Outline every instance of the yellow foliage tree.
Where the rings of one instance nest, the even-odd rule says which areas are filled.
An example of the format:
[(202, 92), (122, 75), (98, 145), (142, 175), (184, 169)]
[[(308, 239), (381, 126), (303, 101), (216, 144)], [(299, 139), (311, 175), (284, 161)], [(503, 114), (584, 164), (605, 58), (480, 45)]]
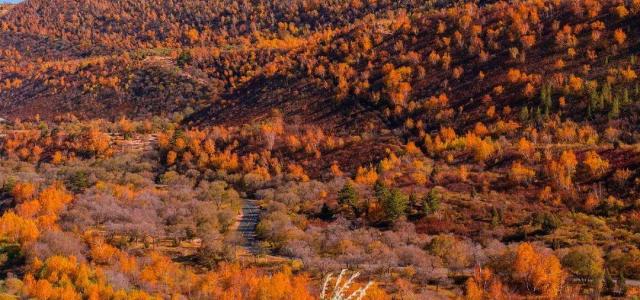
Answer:
[(526, 158), (532, 158), (535, 152), (535, 146), (534, 144), (523, 137), (518, 141), (517, 148), (519, 153)]
[(177, 156), (177, 153), (173, 151), (169, 151), (166, 156), (166, 164), (169, 166), (171, 166), (175, 164)]
[(615, 42), (619, 45), (620, 45), (624, 44), (627, 38), (627, 36), (625, 32), (621, 29), (615, 29), (613, 37)]
[(298, 180), (305, 182), (309, 180), (309, 176), (305, 173), (304, 168), (300, 165), (292, 163), (288, 165), (289, 174), (293, 179)]
[(24, 182), (20, 182), (15, 184), (14, 188), (12, 189), (11, 193), (15, 200), (19, 203), (32, 199), (35, 193), (35, 186), (31, 183)]
[(36, 240), (39, 235), (39, 230), (35, 222), (32, 220), (25, 219), (17, 215), (13, 212), (10, 211), (3, 214), (0, 218), (0, 236), (1, 236), (13, 242), (28, 243)]
[(58, 165), (62, 164), (64, 160), (64, 157), (62, 153), (63, 152), (57, 151), (53, 154), (52, 158), (52, 162), (54, 165)]
[(598, 176), (604, 173), (609, 167), (609, 162), (598, 155), (598, 153), (592, 150), (586, 153), (585, 157), (583, 162), (587, 170), (591, 176)]
[(513, 265), (514, 269), (513, 277), (517, 280), (524, 284), (527, 289), (533, 292), (541, 294), (546, 297), (555, 297), (558, 295), (566, 277), (566, 273), (562, 270), (560, 262), (556, 256), (552, 254), (546, 254), (534, 249), (532, 245), (528, 243), (523, 243), (517, 246), (515, 260)]
[(523, 165), (519, 162), (514, 162), (512, 165), (509, 175), (512, 180), (516, 182), (528, 182), (535, 177), (536, 171)]
[(376, 171), (372, 168), (371, 169), (362, 167), (359, 167), (355, 178), (354, 180), (356, 183), (368, 185), (373, 185), (378, 179), (378, 175)]

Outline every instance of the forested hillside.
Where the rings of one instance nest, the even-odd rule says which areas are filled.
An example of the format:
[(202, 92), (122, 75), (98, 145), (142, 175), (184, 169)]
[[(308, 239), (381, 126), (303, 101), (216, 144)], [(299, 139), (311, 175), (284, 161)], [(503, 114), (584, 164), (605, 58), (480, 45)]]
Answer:
[(343, 293), (367, 294), (363, 299), (471, 299), (640, 297), (640, 21), (640, 0), (406, 1), (375, 0), (189, 1), (26, 0), (14, 6), (0, 6), (0, 276), (3, 295), (42, 299), (104, 298), (247, 299), (328, 299), (339, 272), (361, 273)]

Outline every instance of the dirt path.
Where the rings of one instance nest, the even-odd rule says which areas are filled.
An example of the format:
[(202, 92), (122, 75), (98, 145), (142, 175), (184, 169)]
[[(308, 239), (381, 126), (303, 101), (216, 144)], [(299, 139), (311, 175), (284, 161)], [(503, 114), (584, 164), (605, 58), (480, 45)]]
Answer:
[(626, 279), (625, 282), (626, 285), (632, 287), (640, 287), (640, 280), (634, 280)]
[(156, 148), (157, 140), (157, 135), (153, 134), (138, 136), (129, 139), (125, 139), (122, 135), (118, 134), (108, 134), (111, 138), (110, 145), (115, 151), (119, 153), (130, 152), (141, 152), (150, 151)]
[(256, 227), (259, 221), (259, 217), (260, 209), (257, 204), (257, 200), (253, 199), (243, 199), (242, 208), (241, 213), (237, 217), (237, 229), (241, 234), (245, 240), (244, 247), (246, 250), (246, 254), (255, 255), (259, 254), (259, 249), (256, 238)]
[(244, 243), (237, 253), (237, 257), (242, 263), (255, 264), (263, 266), (269, 265), (276, 266), (289, 263), (291, 259), (284, 257), (262, 252), (258, 243), (256, 232), (256, 227), (259, 221), (260, 213), (260, 208), (257, 203), (258, 200), (252, 199), (243, 199), (241, 212), (237, 217), (237, 221), (232, 229), (238, 231), (244, 238)]

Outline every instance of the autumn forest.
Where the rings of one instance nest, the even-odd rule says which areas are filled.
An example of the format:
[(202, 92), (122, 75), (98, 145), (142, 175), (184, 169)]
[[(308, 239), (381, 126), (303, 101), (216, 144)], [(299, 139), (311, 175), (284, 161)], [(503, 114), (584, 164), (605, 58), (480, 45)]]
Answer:
[(640, 0), (290, 0), (25, 0), (18, 4), (0, 4), (0, 299), (250, 299), (302, 300), (457, 299), (640, 299)]

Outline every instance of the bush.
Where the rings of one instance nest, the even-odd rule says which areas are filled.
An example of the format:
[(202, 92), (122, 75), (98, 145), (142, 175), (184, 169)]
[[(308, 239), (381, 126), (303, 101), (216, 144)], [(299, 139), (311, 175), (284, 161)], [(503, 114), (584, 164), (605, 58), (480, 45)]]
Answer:
[(584, 283), (599, 288), (602, 283), (604, 272), (604, 267), (603, 269), (604, 262), (601, 251), (598, 247), (591, 245), (573, 247), (561, 260), (563, 266), (567, 268), (573, 275)]

